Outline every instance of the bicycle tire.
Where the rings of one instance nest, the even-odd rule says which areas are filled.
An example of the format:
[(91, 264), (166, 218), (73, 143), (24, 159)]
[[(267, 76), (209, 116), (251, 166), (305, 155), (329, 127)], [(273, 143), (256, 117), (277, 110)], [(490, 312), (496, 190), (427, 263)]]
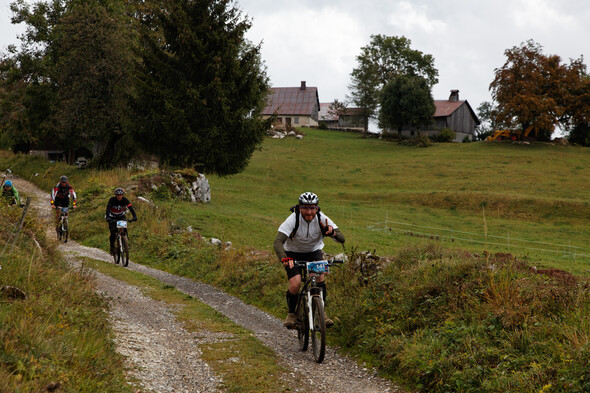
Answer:
[(124, 267), (127, 267), (129, 263), (129, 243), (127, 235), (123, 235), (121, 236), (122, 246), (122, 253), (121, 258), (122, 256), (122, 260), (121, 262)]
[(314, 358), (317, 363), (321, 363), (324, 359), (325, 353), (326, 331), (323, 302), (322, 302), (320, 296), (314, 295), (312, 299), (312, 308), (313, 326), (311, 330), (313, 354)]
[(120, 256), (121, 258), (120, 241), (120, 236), (121, 235), (117, 234), (115, 242), (115, 247), (113, 256), (115, 264), (119, 264)]
[(297, 329), (299, 345), (299, 349), (302, 351), (306, 351), (308, 347), (309, 341), (309, 320), (306, 301), (305, 300), (305, 296), (300, 295), (297, 310)]
[(64, 219), (62, 225), (62, 238), (64, 243), (67, 243), (68, 239), (69, 232), (68, 221), (67, 219)]

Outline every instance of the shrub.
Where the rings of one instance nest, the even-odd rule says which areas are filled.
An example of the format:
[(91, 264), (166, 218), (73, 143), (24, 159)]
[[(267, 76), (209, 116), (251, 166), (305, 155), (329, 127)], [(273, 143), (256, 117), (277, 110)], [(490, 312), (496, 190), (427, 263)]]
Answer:
[(443, 143), (453, 142), (454, 141), (456, 137), (456, 133), (452, 130), (449, 128), (443, 128), (439, 133), (432, 136), (431, 139), (436, 142)]
[(409, 146), (422, 147), (428, 147), (432, 145), (430, 138), (427, 136), (419, 133), (416, 137), (405, 139), (400, 139), (398, 143)]

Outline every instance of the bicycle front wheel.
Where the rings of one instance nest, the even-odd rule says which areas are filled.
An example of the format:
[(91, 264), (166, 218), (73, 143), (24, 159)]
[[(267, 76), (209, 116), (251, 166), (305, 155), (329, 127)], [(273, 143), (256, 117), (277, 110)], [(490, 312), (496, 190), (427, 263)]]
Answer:
[(68, 224), (68, 220), (66, 219), (64, 219), (62, 223), (62, 229), (61, 227), (62, 233), (62, 238), (65, 244), (68, 240), (69, 231)]
[(122, 260), (121, 262), (124, 267), (127, 267), (129, 262), (129, 243), (127, 235), (123, 235), (122, 237), (121, 235), (122, 249), (122, 254), (121, 256)]
[(312, 314), (313, 318), (312, 325), (312, 343), (314, 359), (317, 363), (321, 363), (324, 359), (325, 351), (326, 331), (323, 302), (319, 296), (313, 296), (312, 301)]
[(309, 320), (307, 308), (306, 297), (301, 295), (300, 294), (297, 309), (297, 329), (299, 345), (299, 349), (302, 351), (306, 351), (308, 347), (309, 341)]
[(114, 254), (113, 255), (114, 260), (115, 264), (119, 264), (119, 263), (121, 256), (121, 239), (120, 235), (117, 235), (115, 242)]

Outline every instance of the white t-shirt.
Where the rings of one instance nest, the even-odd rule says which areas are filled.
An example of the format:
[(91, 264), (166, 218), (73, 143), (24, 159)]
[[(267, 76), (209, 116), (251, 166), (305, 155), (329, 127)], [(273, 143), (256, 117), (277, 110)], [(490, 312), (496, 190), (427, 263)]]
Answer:
[[(324, 248), (323, 238), (318, 221), (318, 215), (314, 216), (313, 220), (309, 223), (299, 214), (299, 227), (293, 239), (287, 239), (284, 245), (284, 249), (287, 251), (304, 253), (316, 251)], [(294, 212), (282, 223), (278, 230), (280, 232), (288, 236), (290, 236), (296, 224), (296, 213)], [(338, 228), (334, 222), (328, 217), (321, 212), (322, 225), (326, 226), (326, 218), (329, 225), (335, 229)]]

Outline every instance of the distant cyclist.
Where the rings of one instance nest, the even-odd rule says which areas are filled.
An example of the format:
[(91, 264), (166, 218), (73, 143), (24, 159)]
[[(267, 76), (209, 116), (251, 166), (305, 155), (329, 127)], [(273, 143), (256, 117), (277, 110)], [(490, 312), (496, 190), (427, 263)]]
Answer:
[(10, 205), (17, 204), (15, 205), (20, 206), (20, 198), (19, 194), (12, 181), (8, 180), (4, 182), (2, 189), (2, 198)]
[[(301, 273), (298, 267), (294, 267), (294, 260), (303, 261), (317, 261), (323, 259), (324, 237), (330, 237), (341, 244), (345, 242), (344, 236), (333, 221), (327, 216), (320, 212), (318, 204), (319, 200), (315, 193), (305, 192), (299, 196), (299, 204), (291, 208), (292, 213), (280, 226), (273, 245), (276, 254), (285, 267), (289, 281), (288, 290), (286, 294), (288, 313), (284, 326), (290, 329), (295, 328), (296, 322), (296, 316), (295, 312), (301, 280)], [(326, 284), (322, 275), (317, 280), (317, 285), (322, 289), (324, 302), (327, 294)], [(325, 315), (326, 326), (333, 326), (333, 321)]]
[(114, 196), (110, 198), (107, 204), (105, 218), (109, 225), (110, 235), (109, 239), (110, 243), (110, 251), (111, 255), (114, 255), (114, 244), (117, 232), (117, 226), (116, 222), (120, 220), (125, 220), (125, 213), (127, 209), (132, 213), (133, 219), (129, 221), (137, 221), (137, 215), (131, 203), (124, 195), (125, 192), (123, 188), (117, 188), (114, 192)]
[(77, 208), (77, 197), (75, 192), (71, 185), (69, 184), (67, 176), (64, 175), (60, 177), (60, 180), (53, 189), (51, 195), (51, 204), (52, 208), (56, 209), (56, 224), (59, 225), (60, 217), (60, 213), (61, 207), (69, 207), (70, 201), (70, 197), (73, 201), (73, 208)]

